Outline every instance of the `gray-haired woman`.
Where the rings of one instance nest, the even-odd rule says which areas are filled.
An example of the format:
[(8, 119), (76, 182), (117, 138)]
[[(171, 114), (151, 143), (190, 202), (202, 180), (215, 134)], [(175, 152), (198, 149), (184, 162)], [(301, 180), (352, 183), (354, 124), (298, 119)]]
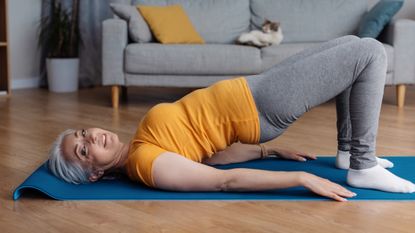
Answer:
[(281, 172), (239, 168), (224, 170), (214, 168), (208, 165), (241, 162), (265, 157), (272, 153), (286, 159), (304, 160), (308, 158), (315, 159), (315, 155), (271, 147), (267, 148), (261, 143), (277, 138), (290, 125), (302, 115), (314, 107), (335, 97), (337, 110), (338, 146), (336, 164), (338, 168), (348, 169), (347, 183), (353, 187), (368, 188), (386, 191), (407, 193), (415, 191), (415, 184), (399, 177), (384, 169), (394, 166), (390, 161), (376, 157), (375, 151), (377, 130), (386, 74), (386, 55), (382, 44), (374, 39), (357, 37), (351, 35), (334, 39), (298, 53), (259, 75), (243, 77), (220, 81), (209, 87), (197, 90), (173, 103), (164, 103), (154, 106), (141, 120), (134, 137), (129, 143), (121, 143), (115, 133), (96, 128), (66, 131), (59, 136), (52, 148), (49, 163), (50, 170), (57, 176), (69, 182), (76, 183), (95, 182), (106, 173), (118, 170), (126, 173), (130, 179), (142, 182), (151, 187), (169, 190), (184, 191), (251, 191), (303, 186), (315, 193), (340, 201), (356, 195), (340, 185), (306, 172)]

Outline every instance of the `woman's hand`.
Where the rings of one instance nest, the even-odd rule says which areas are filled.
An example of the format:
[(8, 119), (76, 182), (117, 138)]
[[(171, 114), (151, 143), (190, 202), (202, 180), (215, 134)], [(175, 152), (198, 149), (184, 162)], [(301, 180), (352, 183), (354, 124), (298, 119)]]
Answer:
[(300, 181), (303, 186), (313, 192), (319, 195), (331, 198), (338, 201), (346, 201), (348, 200), (343, 197), (352, 197), (356, 196), (356, 194), (348, 190), (340, 185), (330, 181), (330, 180), (319, 177), (310, 173), (304, 172), (301, 176)]
[(313, 159), (313, 160), (317, 159), (316, 155), (315, 155), (308, 153), (300, 152), (292, 150), (277, 148), (274, 146), (267, 146), (269, 147), (268, 152), (269, 150), (269, 154), (275, 154), (279, 157), (284, 159), (300, 161), (305, 161), (308, 159)]

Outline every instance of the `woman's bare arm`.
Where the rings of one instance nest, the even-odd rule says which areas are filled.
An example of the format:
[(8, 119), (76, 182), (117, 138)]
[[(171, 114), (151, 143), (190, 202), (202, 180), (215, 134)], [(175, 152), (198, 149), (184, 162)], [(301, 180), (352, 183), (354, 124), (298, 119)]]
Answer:
[(317, 194), (331, 198), (338, 201), (348, 201), (343, 197), (352, 197), (356, 195), (342, 186), (332, 182), (330, 180), (322, 178), (306, 172), (281, 172), (261, 170), (238, 168), (228, 170), (226, 184), (223, 186), (225, 191), (256, 191), (286, 188), (298, 186), (302, 186)]
[[(261, 158), (261, 149), (259, 145), (253, 144), (249, 144), (235, 143), (230, 146), (224, 150), (216, 153), (209, 158), (207, 158), (201, 162), (210, 165), (219, 165), (235, 163), (248, 161)], [(304, 161), (307, 159), (316, 159), (316, 156), (310, 153), (305, 153), (296, 151), (289, 149), (283, 149), (276, 146), (269, 146), (265, 146), (268, 155), (275, 155), (281, 158), (295, 160), (300, 161)]]
[(342, 197), (353, 197), (352, 193), (338, 184), (333, 183), (326, 179), (321, 178), (305, 172), (280, 172), (240, 168), (224, 170), (218, 169), (199, 163), (190, 160), (178, 154), (171, 152), (164, 152), (153, 161), (152, 174), (156, 188), (179, 191), (254, 191), (278, 189), (299, 186), (303, 186), (320, 195), (328, 197), (340, 201), (347, 200)]
[[(260, 158), (261, 154), (261, 150), (260, 146), (253, 144), (234, 143), (222, 151), (220, 151), (212, 155), (211, 157), (204, 160), (202, 162), (209, 165), (219, 165), (235, 163), (248, 161)], [(271, 153), (271, 152), (268, 148), (268, 152)]]

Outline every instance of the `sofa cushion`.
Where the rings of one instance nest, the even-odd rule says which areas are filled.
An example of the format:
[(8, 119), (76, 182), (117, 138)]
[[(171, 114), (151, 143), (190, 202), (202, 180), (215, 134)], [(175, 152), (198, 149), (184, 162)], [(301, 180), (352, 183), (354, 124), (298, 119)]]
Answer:
[(150, 74), (193, 74), (225, 75), (229, 74), (234, 75), (257, 74), (261, 69), (261, 61), (260, 50), (254, 47), (237, 45), (213, 44), (198, 45), (194, 44), (185, 45), (181, 44), (164, 45), (157, 43), (134, 43), (127, 46), (125, 52), (125, 69), (127, 73)]
[(316, 42), (325, 41), (349, 34), (356, 34), (359, 23), (364, 14), (368, 8), (368, 4), (367, 0), (284, 0), (251, 0), (251, 7), (252, 13), (251, 24), (251, 29), (258, 29), (262, 24), (265, 17), (273, 21), (277, 21), (281, 22), (282, 31), (284, 35), (283, 43), (292, 42)]
[(168, 0), (133, 0), (131, 4), (138, 5), (136, 4), (145, 5), (158, 5), (163, 6), (175, 4), (181, 4), (185, 10), (195, 28), (207, 43), (233, 43), (238, 36), (244, 32), (249, 31), (251, 14), (250, 11), (249, 0)]
[(130, 5), (124, 4), (111, 3), (110, 6), (112, 10), (116, 15), (122, 19), (126, 20), (128, 23), (128, 34), (132, 41), (136, 42), (140, 42), (144, 43), (152, 41), (152, 35), (149, 27), (136, 8), (136, 7)]
[[(277, 64), (287, 58), (303, 50), (319, 44), (320, 42), (316, 43), (315, 41), (311, 43), (285, 43), (268, 47), (265, 47), (261, 49), (262, 64), (261, 68), (261, 72), (266, 70)], [(393, 65), (394, 57), (394, 50), (392, 46), (388, 44), (383, 44), (386, 51), (388, 64), (387, 65), (387, 72), (393, 72), (394, 64)]]
[(203, 44), (204, 41), (195, 29), (181, 5), (177, 4), (178, 5), (160, 6), (154, 6), (138, 5), (138, 9), (143, 17), (149, 25), (154, 35), (158, 41), (164, 44), (176, 44), (180, 43), (187, 44)]
[(381, 0), (368, 12), (364, 16), (359, 26), (357, 35), (360, 37), (368, 37), (377, 38), (383, 29), (385, 25), (387, 25), (393, 17), (401, 8), (403, 4), (403, 0)]

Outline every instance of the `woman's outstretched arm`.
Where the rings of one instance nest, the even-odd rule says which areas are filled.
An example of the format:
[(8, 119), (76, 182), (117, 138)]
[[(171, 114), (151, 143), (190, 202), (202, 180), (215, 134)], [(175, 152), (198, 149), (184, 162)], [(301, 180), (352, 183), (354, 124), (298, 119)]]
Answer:
[(337, 184), (309, 173), (303, 172), (280, 172), (240, 168), (224, 170), (218, 169), (199, 163), (190, 160), (178, 154), (170, 152), (164, 152), (153, 161), (152, 174), (156, 188), (179, 191), (231, 191), (242, 192), (278, 189), (291, 187), (302, 186), (317, 194), (331, 198), (340, 201), (345, 201), (345, 197), (352, 197), (353, 193)]

